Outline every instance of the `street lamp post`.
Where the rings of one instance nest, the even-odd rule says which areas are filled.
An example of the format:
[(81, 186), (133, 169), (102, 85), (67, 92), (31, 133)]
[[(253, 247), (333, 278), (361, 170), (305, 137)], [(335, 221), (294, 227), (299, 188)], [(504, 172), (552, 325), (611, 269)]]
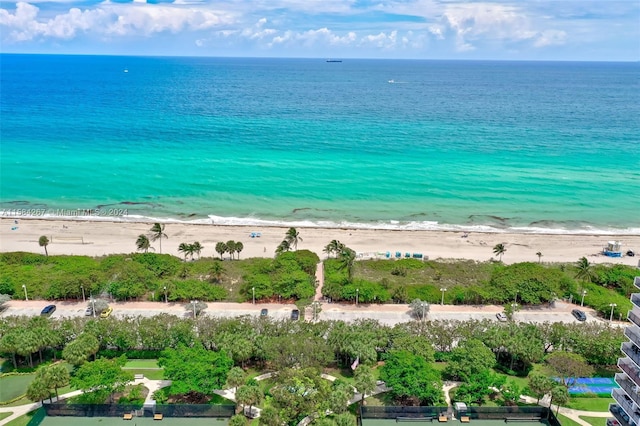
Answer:
[(86, 302), (85, 293), (84, 287), (85, 286), (81, 285), (82, 295), (83, 299), (83, 303), (85, 303)]
[(518, 304), (516, 303), (512, 303), (511, 306), (511, 316), (512, 317), (508, 318), (514, 320), (514, 316), (518, 309)]
[(162, 288), (164, 289), (165, 303), (168, 303), (167, 291), (167, 287), (165, 286)]
[(443, 287), (444, 288), (440, 288), (441, 294), (441, 305), (445, 304), (444, 303), (444, 294), (447, 290), (447, 289)]
[(608, 305), (611, 307), (610, 320), (611, 321), (612, 321), (614, 309), (617, 305), (616, 303), (612, 303)]
[(255, 306), (255, 287), (252, 287), (252, 302)]
[(358, 306), (359, 293), (359, 289), (356, 289), (356, 306)]
[(23, 284), (22, 287), (24, 291), (25, 297), (25, 301), (28, 301), (28, 296), (27, 292), (26, 285)]
[(194, 320), (196, 317), (196, 304), (199, 302), (196, 300), (195, 300), (191, 301), (191, 302), (193, 310), (193, 314)]
[(584, 289), (582, 292), (581, 307), (584, 306), (584, 300), (585, 296), (587, 293), (586, 289), (585, 291)]

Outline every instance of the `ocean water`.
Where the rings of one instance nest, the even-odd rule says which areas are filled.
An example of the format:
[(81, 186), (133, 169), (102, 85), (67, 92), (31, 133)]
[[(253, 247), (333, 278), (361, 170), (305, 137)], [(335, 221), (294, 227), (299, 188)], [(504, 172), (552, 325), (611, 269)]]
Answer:
[(0, 55), (0, 214), (92, 216), (96, 219), (137, 220), (144, 218), (225, 224), (271, 224), (419, 229), (511, 230), (526, 232), (640, 232), (640, 63), (497, 62), (377, 60), (345, 60), (339, 63), (316, 59), (185, 58), (37, 55), (5, 55)]

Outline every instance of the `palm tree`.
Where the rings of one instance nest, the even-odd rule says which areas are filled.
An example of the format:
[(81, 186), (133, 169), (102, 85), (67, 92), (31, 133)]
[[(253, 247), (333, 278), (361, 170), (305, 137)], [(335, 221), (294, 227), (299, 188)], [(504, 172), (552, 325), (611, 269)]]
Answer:
[(500, 256), (500, 261), (502, 261), (502, 257), (503, 255), (507, 250), (504, 244), (502, 243), (500, 243), (493, 247), (493, 253)]
[(192, 244), (192, 247), (193, 250), (192, 257), (194, 253), (198, 255), (198, 258), (200, 258), (201, 251), (205, 248), (197, 241)]
[(49, 243), (49, 239), (45, 236), (41, 236), (39, 239), (39, 245), (40, 247), (44, 247), (45, 253), (45, 254), (48, 258), (48, 254), (47, 247)]
[(344, 246), (339, 254), (340, 265), (337, 270), (347, 269), (349, 281), (352, 280), (354, 264), (356, 256), (356, 252), (348, 247)]
[(44, 375), (45, 379), (45, 383), (49, 388), (54, 387), (57, 399), (59, 400), (59, 396), (58, 391), (59, 388), (65, 386), (69, 383), (70, 377), (69, 373), (66, 367), (63, 364), (57, 363), (46, 368)]
[(583, 257), (578, 260), (577, 265), (578, 270), (575, 277), (584, 281), (589, 281), (592, 279), (591, 266), (587, 258)]
[(232, 261), (233, 260), (235, 251), (236, 251), (236, 242), (232, 240), (230, 240), (226, 242), (227, 251), (230, 255)]
[(186, 262), (187, 258), (188, 255), (193, 253), (193, 248), (191, 244), (183, 243), (181, 243), (178, 248), (178, 251), (183, 253)]
[(543, 255), (540, 251), (535, 254), (537, 255), (539, 260), (538, 263), (541, 263), (541, 258)]
[(295, 229), (296, 228), (290, 227), (286, 233), (285, 239), (288, 243), (290, 247), (291, 247), (295, 250), (297, 250), (297, 246), (298, 242), (302, 242), (304, 240), (299, 236), (299, 232)]
[(156, 242), (154, 241), (159, 240), (159, 253), (162, 254), (162, 249), (161, 244), (162, 238), (164, 238), (168, 239), (168, 237), (164, 232), (165, 228), (165, 224), (155, 223), (154, 224), (150, 230), (151, 234), (151, 241)]
[(228, 249), (226, 244), (223, 242), (218, 242), (215, 247), (215, 251), (220, 254), (220, 259), (223, 260), (223, 256), (225, 252), (226, 253)]
[(337, 255), (341, 250), (343, 246), (343, 244), (339, 242), (340, 241), (334, 239), (326, 246), (325, 247), (323, 251), (326, 253), (328, 258), (331, 254), (335, 254)]
[(140, 235), (139, 235), (136, 241), (136, 244), (137, 250), (146, 252), (147, 253), (149, 249), (154, 249), (150, 246), (150, 242), (149, 239), (146, 235), (142, 234)]
[(278, 254), (280, 254), (289, 251), (291, 247), (290, 248), (290, 244), (287, 240), (283, 240), (278, 246), (276, 249), (275, 253)]
[(219, 283), (224, 273), (224, 267), (221, 262), (220, 262), (216, 260), (213, 263), (210, 270), (210, 275), (212, 279), (213, 282)]
[(238, 259), (239, 259), (239, 255), (241, 251), (242, 251), (244, 247), (242, 242), (236, 242), (235, 245), (235, 251), (238, 255)]

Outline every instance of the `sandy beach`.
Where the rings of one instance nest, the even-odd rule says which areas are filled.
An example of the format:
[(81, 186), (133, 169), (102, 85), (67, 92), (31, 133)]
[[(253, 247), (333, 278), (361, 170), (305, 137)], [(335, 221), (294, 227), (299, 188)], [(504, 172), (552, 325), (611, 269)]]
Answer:
[[(419, 253), (430, 259), (466, 259), (486, 261), (494, 257), (493, 248), (497, 243), (503, 243), (507, 250), (503, 257), (505, 264), (527, 261), (538, 261), (537, 251), (542, 253), (542, 262), (574, 262), (584, 255), (591, 263), (604, 263), (638, 265), (640, 256), (613, 258), (602, 255), (602, 249), (610, 239), (620, 241), (624, 252), (630, 249), (640, 252), (640, 235), (616, 235), (487, 233), (473, 232), (465, 236), (463, 232), (348, 229), (298, 228), (302, 240), (297, 249), (306, 249), (316, 252), (322, 259), (326, 256), (322, 250), (331, 240), (336, 239), (356, 251), (360, 258), (383, 257), (386, 252)], [(66, 254), (98, 256), (115, 253), (129, 253), (137, 251), (135, 242), (139, 234), (148, 234), (152, 223), (142, 223), (97, 221), (1, 218), (0, 223), (0, 250), (4, 252), (12, 251), (45, 252), (38, 244), (39, 237), (45, 235), (51, 240), (47, 251), (52, 255)], [(277, 246), (283, 240), (287, 227), (263, 227), (227, 226), (177, 223), (167, 223), (165, 229), (168, 239), (162, 239), (162, 252), (180, 256), (178, 244), (199, 241), (204, 247), (202, 257), (219, 256), (215, 251), (216, 243), (231, 240), (243, 242), (244, 248), (239, 257), (272, 257)], [(158, 253), (160, 244), (156, 241), (153, 245)], [(251, 237), (251, 233), (260, 233), (259, 237)]]

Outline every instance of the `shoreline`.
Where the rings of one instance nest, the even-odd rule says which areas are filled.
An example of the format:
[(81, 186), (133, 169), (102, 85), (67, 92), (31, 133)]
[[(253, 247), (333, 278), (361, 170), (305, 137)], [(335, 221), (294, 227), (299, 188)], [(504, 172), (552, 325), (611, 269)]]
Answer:
[[(431, 260), (440, 259), (459, 259), (485, 261), (495, 258), (493, 247), (501, 242), (507, 249), (502, 259), (504, 263), (531, 262), (554, 263), (559, 262), (572, 263), (584, 256), (592, 263), (606, 263), (639, 266), (640, 256), (613, 258), (602, 255), (602, 248), (611, 240), (621, 241), (623, 254), (630, 249), (640, 254), (640, 234), (562, 233), (503, 232), (448, 230), (375, 229), (342, 227), (338, 228), (292, 225), (296, 227), (302, 239), (297, 248), (312, 250), (322, 259), (326, 258), (323, 248), (332, 240), (338, 240), (357, 252), (359, 259), (372, 258), (386, 258), (387, 251), (394, 258), (396, 253), (419, 253)], [(135, 242), (139, 234), (147, 235), (154, 221), (121, 221), (110, 218), (36, 218), (1, 217), (0, 222), (0, 252), (23, 251), (37, 253), (45, 253), (37, 242), (42, 234), (49, 238), (48, 252), (52, 255), (77, 255), (100, 256), (117, 253), (124, 254), (136, 252)], [(204, 247), (202, 257), (219, 257), (214, 248), (217, 242), (240, 241), (245, 246), (239, 258), (260, 257), (273, 257), (277, 246), (282, 241), (289, 226), (237, 225), (173, 222), (164, 222), (168, 239), (162, 239), (162, 252), (182, 257), (178, 250), (179, 243), (199, 241)], [(151, 243), (158, 253), (159, 242)], [(251, 233), (260, 233), (260, 237), (251, 237)], [(538, 259), (537, 252), (543, 253)]]
[[(194, 214), (187, 215), (183, 218), (175, 217), (158, 217), (135, 214), (129, 214), (127, 209), (87, 209), (67, 210), (68, 215), (49, 214), (46, 209), (0, 209), (0, 218), (12, 220), (29, 220), (87, 222), (107, 222), (124, 224), (151, 223), (221, 226), (254, 227), (340, 229), (392, 231), (419, 231), (493, 233), (562, 235), (636, 236), (640, 236), (640, 226), (631, 226), (624, 228), (605, 226), (600, 228), (583, 221), (578, 228), (565, 228), (561, 226), (566, 222), (542, 221), (534, 222), (527, 225), (498, 226), (494, 224), (466, 224), (444, 223), (429, 220), (419, 221), (382, 220), (367, 222), (360, 222), (302, 219), (279, 220), (250, 217), (229, 217), (210, 215), (205, 216)], [(546, 227), (541, 224), (558, 226)], [(492, 217), (497, 220), (504, 220), (497, 217)]]

